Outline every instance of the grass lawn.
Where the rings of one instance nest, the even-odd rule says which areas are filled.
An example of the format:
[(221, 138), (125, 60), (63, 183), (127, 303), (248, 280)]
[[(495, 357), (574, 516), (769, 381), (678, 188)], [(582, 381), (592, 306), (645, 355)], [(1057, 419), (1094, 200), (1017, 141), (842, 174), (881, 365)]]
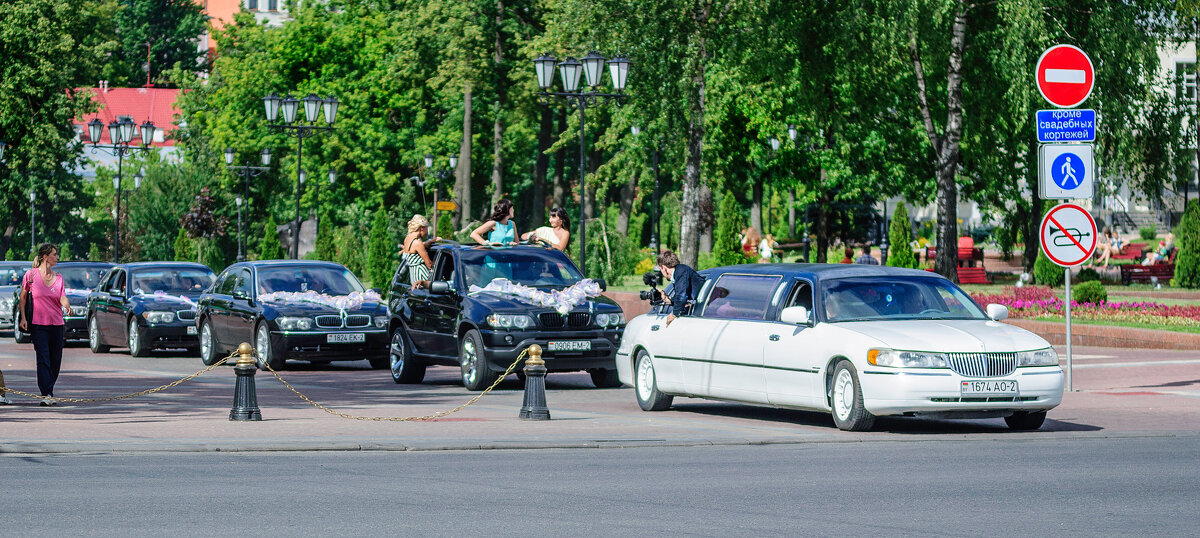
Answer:
[[(1083, 320), (1072, 318), (1072, 325), (1093, 325), (1116, 326), (1176, 332), (1196, 334), (1200, 334), (1200, 327), (1177, 327), (1179, 326), (1165, 327), (1160, 325), (1144, 323), (1130, 322), (1101, 321)], [(1035, 318), (1031, 318), (1035, 321), (1065, 323), (1064, 317), (1055, 316), (1043, 316)], [(1029, 318), (1018, 318), (1021, 319), (1031, 319)]]

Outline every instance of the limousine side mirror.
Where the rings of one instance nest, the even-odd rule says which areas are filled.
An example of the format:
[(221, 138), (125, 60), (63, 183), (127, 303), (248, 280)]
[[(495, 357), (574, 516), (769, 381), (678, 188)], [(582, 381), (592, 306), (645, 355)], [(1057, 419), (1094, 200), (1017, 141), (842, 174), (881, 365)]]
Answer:
[(450, 293), (450, 286), (449, 282), (445, 281), (433, 281), (429, 283), (429, 293), (436, 295), (446, 295)]
[(606, 281), (602, 278), (597, 278), (593, 280), (598, 284), (601, 291), (606, 291), (607, 287), (607, 285)]
[(780, 322), (789, 323), (800, 325), (809, 325), (811, 321), (810, 318), (810, 313), (806, 307), (801, 306), (785, 307), (780, 313)]
[(1001, 321), (1008, 318), (1009, 314), (1007, 307), (1003, 305), (993, 303), (986, 306), (986, 310), (988, 317), (995, 321)]

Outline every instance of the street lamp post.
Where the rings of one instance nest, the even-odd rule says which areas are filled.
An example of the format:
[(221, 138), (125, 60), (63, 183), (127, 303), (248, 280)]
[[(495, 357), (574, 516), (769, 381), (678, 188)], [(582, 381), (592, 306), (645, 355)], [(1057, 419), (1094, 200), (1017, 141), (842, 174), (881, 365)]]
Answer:
[[(339, 103), (335, 96), (323, 99), (312, 93), (301, 99), (296, 99), (290, 95), (281, 97), (273, 93), (263, 98), (269, 131), (296, 137), (298, 142), (297, 161), (297, 177), (295, 203), (295, 220), (293, 224), (292, 245), (292, 259), (299, 259), (300, 228), (300, 207), (303, 140), (321, 131), (332, 130)], [(297, 123), (297, 111), (302, 102), (306, 120)], [(322, 108), (326, 125), (322, 126), (316, 124)], [(282, 118), (278, 117), (282, 111)]]
[(117, 194), (113, 239), (114, 248), (113, 263), (119, 262), (120, 246), (119, 232), (120, 224), (120, 205), (123, 159), (125, 155), (134, 150), (144, 151), (150, 149), (151, 144), (154, 140), (157, 129), (153, 122), (148, 120), (140, 125), (140, 146), (130, 146), (135, 133), (135, 125), (131, 117), (122, 117), (108, 125), (111, 144), (107, 145), (99, 144), (104, 128), (104, 123), (96, 117), (88, 123), (89, 135), (92, 142), (91, 152), (103, 151), (118, 158), (118, 171), (113, 183)]
[[(441, 180), (448, 174), (448, 170), (442, 169), (434, 170), (435, 160), (433, 154), (425, 154), (423, 161), (424, 166), (422, 176), (432, 174), (433, 178), (433, 192), (434, 205), (431, 212), (432, 220), (431, 224), (434, 229), (433, 237), (437, 237), (438, 216), (439, 189)], [(456, 169), (458, 162), (458, 156), (452, 154), (447, 157), (449, 164), (451, 170)], [(423, 186), (429, 182), (428, 177), (424, 177), (419, 183), (422, 188), (422, 197), (423, 195)]]
[(244, 185), (243, 194), (236, 197), (235, 201), (238, 207), (239, 228), (238, 237), (238, 249), (237, 262), (245, 261), (244, 244), (242, 229), (242, 203), (249, 204), (249, 180), (268, 171), (271, 159), (271, 153), (269, 149), (264, 149), (259, 153), (262, 166), (242, 165), (233, 165), (236, 156), (234, 148), (226, 148), (224, 152), (224, 159), (228, 169), (242, 176)]
[[(119, 223), (120, 216), (120, 201), (122, 196), (126, 193), (131, 193), (139, 190), (143, 177), (143, 171), (137, 171), (134, 176), (134, 189), (123, 189), (121, 185), (121, 181), (119, 177), (114, 177), (113, 181), (113, 185), (117, 198), (117, 209), (116, 218)], [(125, 212), (128, 213), (128, 208)]]
[[(594, 50), (580, 60), (570, 57), (560, 63), (547, 53), (534, 60), (535, 70), (540, 91), (536, 94), (545, 102), (556, 97), (575, 104), (580, 113), (580, 200), (579, 223), (579, 270), (586, 276), (586, 233), (584, 208), (586, 204), (586, 146), (585, 142), (586, 108), (612, 100), (619, 105), (627, 96), (623, 94), (630, 64), (629, 60), (623, 57), (607, 59)], [(613, 86), (617, 93), (604, 93), (598, 88), (602, 82), (602, 72), (606, 62), (609, 68)], [(557, 65), (563, 88), (562, 92), (548, 92), (553, 85), (553, 73)], [(580, 74), (585, 78), (587, 89), (580, 88)]]
[[(654, 180), (654, 188), (652, 192), (651, 213), (651, 233), (650, 248), (657, 254), (659, 251), (659, 222), (658, 207), (659, 203), (658, 199), (659, 193), (659, 156), (661, 143), (656, 136), (654, 144), (651, 163)], [(631, 127), (632, 134), (636, 136), (640, 135), (641, 131), (641, 127), (636, 125)]]

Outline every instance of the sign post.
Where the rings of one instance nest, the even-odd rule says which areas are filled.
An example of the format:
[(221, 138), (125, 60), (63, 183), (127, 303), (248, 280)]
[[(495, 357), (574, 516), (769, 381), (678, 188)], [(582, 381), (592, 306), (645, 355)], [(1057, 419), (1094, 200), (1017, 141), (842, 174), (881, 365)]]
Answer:
[(1043, 251), (1052, 262), (1065, 268), (1065, 319), (1067, 366), (1066, 378), (1068, 391), (1073, 391), (1073, 374), (1071, 320), (1071, 267), (1076, 266), (1091, 258), (1096, 246), (1097, 232), (1095, 221), (1087, 210), (1075, 204), (1064, 203), (1053, 208), (1045, 216), (1040, 227), (1040, 239)]

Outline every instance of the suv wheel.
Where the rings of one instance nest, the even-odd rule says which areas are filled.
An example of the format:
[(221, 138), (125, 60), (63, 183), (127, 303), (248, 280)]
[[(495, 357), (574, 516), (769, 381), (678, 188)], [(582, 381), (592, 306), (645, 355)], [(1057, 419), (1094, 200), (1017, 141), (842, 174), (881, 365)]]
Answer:
[(480, 391), (491, 385), (496, 380), (496, 373), (492, 372), (488, 364), (482, 344), (481, 334), (476, 329), (470, 329), (461, 340), (459, 359), (464, 386), (470, 391)]
[(389, 352), (389, 364), (394, 382), (398, 384), (417, 384), (422, 382), (426, 371), (426, 364), (413, 356), (412, 349), (403, 326), (397, 325), (392, 331)]

